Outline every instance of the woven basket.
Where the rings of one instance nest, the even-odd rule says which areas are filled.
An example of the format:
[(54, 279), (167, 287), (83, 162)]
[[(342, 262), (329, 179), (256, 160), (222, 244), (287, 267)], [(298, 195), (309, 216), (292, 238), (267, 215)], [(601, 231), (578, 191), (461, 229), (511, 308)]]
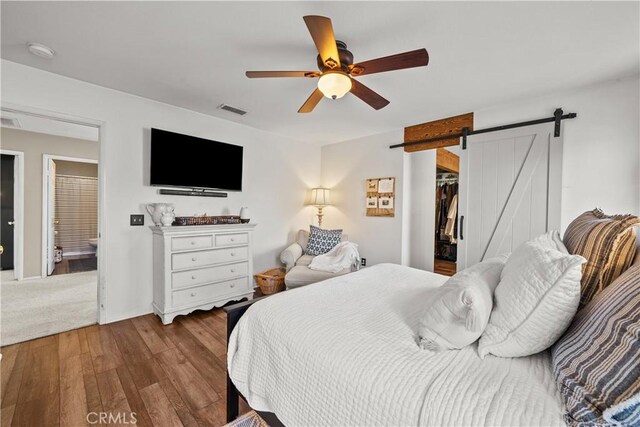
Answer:
[(273, 294), (284, 290), (285, 286), (284, 282), (285, 270), (284, 268), (279, 267), (267, 270), (257, 274), (254, 277), (263, 294), (266, 295)]

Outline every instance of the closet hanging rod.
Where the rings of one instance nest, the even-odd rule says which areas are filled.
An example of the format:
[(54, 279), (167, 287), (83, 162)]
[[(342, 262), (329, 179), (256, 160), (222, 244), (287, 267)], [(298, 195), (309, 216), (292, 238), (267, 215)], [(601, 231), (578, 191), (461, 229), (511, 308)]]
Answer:
[(436, 180), (457, 180), (460, 178), (456, 175), (450, 174), (436, 174)]
[(555, 138), (560, 136), (560, 124), (562, 120), (577, 118), (577, 113), (571, 113), (563, 114), (563, 109), (559, 108), (554, 111), (554, 116), (540, 119), (502, 125), (478, 130), (468, 130), (468, 128), (464, 128), (462, 133), (447, 135), (391, 145), (391, 149), (410, 146), (439, 141), (457, 138), (463, 138), (463, 149), (466, 149), (466, 137), (472, 135), (487, 133), (516, 128), (540, 124), (544, 123), (555, 122), (554, 134)]

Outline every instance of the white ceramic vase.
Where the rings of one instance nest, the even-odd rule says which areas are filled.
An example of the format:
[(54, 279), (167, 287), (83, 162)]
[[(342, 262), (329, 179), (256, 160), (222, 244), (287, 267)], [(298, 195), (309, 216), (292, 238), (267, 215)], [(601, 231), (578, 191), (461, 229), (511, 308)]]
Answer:
[(249, 223), (250, 219), (249, 207), (242, 207), (240, 211), (240, 217), (241, 223)]
[(151, 215), (153, 223), (157, 226), (161, 226), (163, 224), (162, 219), (164, 212), (170, 211), (172, 215), (174, 210), (174, 205), (171, 203), (153, 203), (145, 205), (149, 214)]
[(173, 223), (175, 219), (174, 208), (172, 207), (168, 207), (163, 214), (161, 218), (161, 222), (163, 226), (171, 226)]

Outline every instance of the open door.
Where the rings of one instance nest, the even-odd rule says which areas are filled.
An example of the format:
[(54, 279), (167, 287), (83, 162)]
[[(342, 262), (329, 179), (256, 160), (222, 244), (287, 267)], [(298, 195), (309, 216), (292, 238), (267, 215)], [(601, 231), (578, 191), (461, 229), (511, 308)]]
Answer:
[(2, 154), (0, 166), (0, 206), (1, 210), (0, 215), (0, 244), (2, 248), (0, 255), (0, 268), (3, 270), (14, 270), (14, 228), (15, 224), (14, 201), (14, 191), (15, 181), (14, 177), (15, 163), (15, 156), (11, 155)]
[(55, 163), (52, 159), (48, 159), (47, 170), (47, 214), (46, 223), (48, 228), (47, 231), (47, 274), (48, 276), (52, 274), (55, 267), (54, 257), (55, 235), (55, 197), (56, 167)]
[(554, 124), (550, 123), (491, 133), (468, 136), (466, 149), (461, 150), (460, 161), (458, 271), (488, 258), (511, 251), (520, 244), (549, 230), (559, 229), (560, 214), (562, 149), (562, 137), (553, 137)]

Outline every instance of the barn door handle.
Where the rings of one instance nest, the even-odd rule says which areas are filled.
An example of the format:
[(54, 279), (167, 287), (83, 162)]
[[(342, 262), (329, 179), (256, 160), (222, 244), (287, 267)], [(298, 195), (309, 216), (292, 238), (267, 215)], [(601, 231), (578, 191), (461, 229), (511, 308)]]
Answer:
[(464, 216), (461, 216), (460, 219), (460, 240), (464, 240), (463, 234), (464, 220)]

